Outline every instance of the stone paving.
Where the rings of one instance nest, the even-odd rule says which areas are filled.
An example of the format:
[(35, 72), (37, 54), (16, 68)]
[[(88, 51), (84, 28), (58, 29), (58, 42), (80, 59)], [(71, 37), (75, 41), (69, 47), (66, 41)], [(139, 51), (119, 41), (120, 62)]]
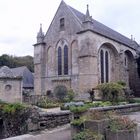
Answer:
[(67, 125), (53, 129), (54, 130), (49, 130), (49, 131), (47, 130), (43, 130), (45, 131), (38, 132), (27, 134), (20, 136), (10, 138), (4, 139), (7, 140), (71, 140), (71, 135), (70, 126), (69, 124)]
[(134, 112), (130, 114), (129, 113), (128, 117), (133, 120), (136, 121), (138, 125), (137, 130), (138, 136), (138, 140), (140, 140), (140, 112)]

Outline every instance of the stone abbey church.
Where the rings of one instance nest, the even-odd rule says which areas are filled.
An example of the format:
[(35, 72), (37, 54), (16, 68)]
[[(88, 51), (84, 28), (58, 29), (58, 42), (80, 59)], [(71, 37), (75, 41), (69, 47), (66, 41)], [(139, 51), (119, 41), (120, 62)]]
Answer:
[(49, 92), (53, 93), (54, 89), (58, 86), (64, 86), (68, 89), (73, 89), (79, 96), (83, 96), (88, 90), (96, 86), (101, 83), (120, 81), (125, 81), (128, 87), (134, 91), (136, 96), (140, 95), (140, 80), (138, 74), (138, 65), (136, 59), (139, 53), (140, 47), (132, 38), (130, 39), (115, 31), (95, 20), (91, 17), (87, 6), (86, 14), (84, 14), (71, 7), (62, 1), (45, 35), (42, 31), (42, 27), (40, 27), (40, 30), (37, 36), (37, 42), (34, 46), (34, 59), (35, 73), (34, 77), (35, 83), (35, 94), (45, 94)]

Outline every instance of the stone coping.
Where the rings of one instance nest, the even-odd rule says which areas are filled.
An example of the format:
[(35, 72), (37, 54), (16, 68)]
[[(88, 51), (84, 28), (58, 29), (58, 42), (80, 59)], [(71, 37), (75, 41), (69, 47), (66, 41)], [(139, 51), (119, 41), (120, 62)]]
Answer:
[(39, 112), (40, 117), (41, 116), (53, 116), (51, 115), (55, 116), (68, 115), (72, 114), (71, 113), (71, 112), (67, 110), (68, 111), (64, 111), (54, 112), (43, 112), (45, 111)]
[(88, 110), (94, 110), (105, 111), (115, 110), (119, 109), (117, 110), (122, 109), (126, 109), (131, 108), (140, 107), (140, 103), (136, 103), (132, 104), (120, 105), (113, 106), (101, 107), (91, 108)]

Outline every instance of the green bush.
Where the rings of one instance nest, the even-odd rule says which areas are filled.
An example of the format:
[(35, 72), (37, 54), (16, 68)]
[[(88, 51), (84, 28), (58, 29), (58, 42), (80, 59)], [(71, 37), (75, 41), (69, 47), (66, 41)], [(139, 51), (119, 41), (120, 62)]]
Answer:
[(89, 130), (85, 130), (81, 132), (76, 134), (73, 138), (72, 140), (102, 140), (103, 138), (104, 137), (100, 134), (96, 134)]
[(69, 102), (73, 101), (73, 100), (75, 96), (75, 94), (73, 90), (72, 89), (68, 90), (68, 92), (66, 98), (67, 98)]
[(124, 88), (126, 85), (127, 84), (123, 81), (118, 81), (117, 83), (123, 86)]
[(140, 103), (140, 98), (130, 98), (129, 101), (129, 103)]
[(95, 98), (95, 91), (94, 90), (96, 89), (92, 88), (93, 89), (90, 89), (86, 92), (89, 93), (90, 97), (89, 98), (91, 102), (93, 102)]
[(125, 87), (120, 84), (116, 83), (104, 83), (99, 85), (98, 84), (97, 88), (100, 92), (100, 94), (103, 100), (106, 101), (108, 100), (112, 102), (118, 102), (119, 98), (119, 96), (123, 96), (123, 88)]
[(64, 101), (67, 95), (67, 91), (68, 92), (66, 87), (64, 86), (57, 86), (54, 90), (54, 94), (59, 101)]
[(27, 108), (25, 106), (19, 103), (6, 103), (8, 104), (4, 104), (2, 108), (1, 108), (4, 113), (9, 113), (14, 114), (14, 113), (24, 109)]
[(98, 107), (111, 106), (113, 104), (109, 101), (94, 101), (96, 102), (88, 103), (85, 105), (88, 106), (90, 108), (94, 107)]
[(85, 120), (85, 118), (83, 117), (78, 118), (80, 119), (74, 119), (71, 123), (71, 125), (78, 126), (84, 125), (83, 124)]
[(109, 124), (108, 129), (114, 132), (121, 130), (126, 130), (133, 131), (131, 130), (136, 129), (137, 124), (132, 120), (127, 117), (121, 116), (114, 118), (110, 120)]
[(37, 103), (37, 106), (43, 108), (52, 108), (60, 106), (60, 104), (54, 100), (43, 99)]
[(82, 113), (88, 110), (88, 106), (84, 105), (85, 106), (71, 106), (69, 107), (71, 112), (76, 113)]

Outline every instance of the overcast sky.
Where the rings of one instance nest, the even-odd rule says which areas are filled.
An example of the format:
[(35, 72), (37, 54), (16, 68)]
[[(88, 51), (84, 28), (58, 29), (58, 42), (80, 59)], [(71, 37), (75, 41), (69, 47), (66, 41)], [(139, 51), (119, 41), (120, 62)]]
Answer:
[[(36, 36), (39, 29), (40, 22), (43, 24), (43, 31), (46, 32), (59, 5), (62, 0), (0, 0), (0, 51), (0, 55), (4, 54), (17, 55), (15, 56), (33, 55), (33, 47), (32, 45), (36, 43)], [(91, 14), (93, 18), (106, 25), (125, 35), (130, 38), (131, 34), (134, 36), (136, 41), (140, 44), (140, 0), (64, 0), (67, 4), (84, 13), (86, 12), (86, 5), (89, 4), (90, 15)]]

